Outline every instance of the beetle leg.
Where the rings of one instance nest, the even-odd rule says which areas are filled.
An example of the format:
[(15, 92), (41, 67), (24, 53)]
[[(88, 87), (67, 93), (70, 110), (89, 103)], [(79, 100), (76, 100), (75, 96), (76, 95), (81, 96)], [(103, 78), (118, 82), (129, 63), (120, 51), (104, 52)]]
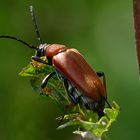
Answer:
[(78, 96), (77, 98), (73, 95), (77, 95), (75, 93), (75, 89), (67, 79), (66, 78), (62, 80), (64, 80), (63, 83), (64, 81), (64, 85), (68, 94), (68, 95), (73, 102), (73, 103), (77, 104), (78, 102)]
[(79, 101), (81, 97), (81, 93), (77, 91), (77, 89), (73, 86), (75, 85), (71, 85), (73, 84), (64, 76), (56, 69), (55, 68), (56, 73), (59, 78), (63, 83), (69, 97), (71, 101), (75, 104), (77, 104)]
[(45, 88), (46, 84), (47, 86), (48, 81), (52, 76), (56, 74), (54, 70), (53, 72), (47, 75), (43, 80), (41, 86), (42, 89)]
[(44, 64), (49, 64), (47, 62), (43, 60), (36, 56), (32, 56), (32, 59), (36, 61)]
[[(101, 71), (99, 71), (95, 73), (100, 77), (103, 77), (103, 83), (105, 90), (106, 94), (107, 93), (106, 84), (106, 80), (105, 73)], [(108, 104), (109, 108), (111, 108), (111, 106), (107, 100), (107, 98), (103, 97), (106, 103)]]
[(103, 83), (105, 90), (106, 94), (107, 93), (106, 84), (106, 78), (104, 72), (100, 71), (96, 72), (96, 73), (99, 77), (103, 77)]

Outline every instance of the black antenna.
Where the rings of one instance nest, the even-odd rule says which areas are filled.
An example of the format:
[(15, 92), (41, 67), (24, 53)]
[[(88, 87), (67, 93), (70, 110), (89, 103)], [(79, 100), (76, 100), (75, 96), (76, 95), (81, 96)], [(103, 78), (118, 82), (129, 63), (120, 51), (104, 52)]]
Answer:
[(4, 35), (1, 35), (0, 38), (7, 38), (15, 40), (22, 43), (23, 44), (29, 47), (30, 48), (37, 50), (39, 49), (35, 47), (31, 45), (30, 45), (24, 41), (20, 39), (19, 39), (16, 37)]
[(43, 44), (40, 34), (36, 21), (36, 19), (33, 6), (30, 6), (30, 11), (32, 19), (32, 21), (34, 25), (35, 30), (37, 37), (38, 40), (40, 44)]

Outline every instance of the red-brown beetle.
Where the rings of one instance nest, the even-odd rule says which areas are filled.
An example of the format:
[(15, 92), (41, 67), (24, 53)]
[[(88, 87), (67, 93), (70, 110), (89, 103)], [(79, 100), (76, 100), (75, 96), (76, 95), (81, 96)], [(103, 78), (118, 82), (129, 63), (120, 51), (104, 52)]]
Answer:
[[(44, 88), (47, 84), (48, 80), (54, 75), (57, 74), (58, 78), (62, 81), (66, 89), (68, 95), (70, 99), (74, 104), (78, 104), (96, 112), (97, 112), (100, 117), (103, 115), (103, 111), (105, 104), (105, 102), (110, 106), (107, 100), (106, 86), (105, 83), (105, 76), (103, 72), (95, 72), (85, 60), (81, 54), (75, 49), (71, 48), (73, 49), (66, 48), (66, 46), (58, 44), (43, 44), (37, 26), (33, 9), (31, 5), (30, 9), (37, 36), (38, 39), (41, 45), (37, 48), (33, 46), (32, 46), (25, 42), (15, 37), (7, 36), (0, 36), (0, 38), (8, 38), (16, 40), (24, 44), (33, 49), (37, 50), (35, 56), (32, 56), (32, 59), (39, 62), (46, 64), (51, 65), (54, 67), (55, 71), (46, 76), (42, 82), (41, 87)], [(44, 56), (46, 56), (47, 62), (40, 58)], [(101, 76), (103, 76), (103, 83), (100, 79)]]

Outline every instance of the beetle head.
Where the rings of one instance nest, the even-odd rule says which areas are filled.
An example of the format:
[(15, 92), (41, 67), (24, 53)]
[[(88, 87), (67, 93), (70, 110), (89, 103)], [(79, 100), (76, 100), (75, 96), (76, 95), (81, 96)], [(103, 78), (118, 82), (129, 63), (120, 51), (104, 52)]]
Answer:
[[(39, 47), (37, 49), (35, 56), (32, 56), (32, 59), (38, 62), (40, 62), (44, 64), (48, 64), (51, 65), (52, 63), (51, 64), (51, 59), (49, 58), (47, 58), (46, 53), (47, 44), (43, 44), (39, 45)], [(41, 57), (44, 57), (42, 56), (46, 56), (46, 58), (48, 62), (44, 61)]]
[(46, 50), (45, 52), (47, 45), (45, 44), (41, 44), (38, 48), (37, 53), (36, 51), (36, 56), (39, 57), (45, 56), (45, 54)]

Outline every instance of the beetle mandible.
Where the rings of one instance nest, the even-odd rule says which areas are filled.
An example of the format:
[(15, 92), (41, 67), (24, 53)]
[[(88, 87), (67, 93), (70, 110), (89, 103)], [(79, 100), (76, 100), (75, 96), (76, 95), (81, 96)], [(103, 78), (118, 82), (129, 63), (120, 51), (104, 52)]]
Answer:
[[(72, 103), (77, 104), (86, 108), (92, 110), (97, 113), (100, 117), (104, 115), (103, 110), (105, 106), (105, 102), (107, 103), (109, 107), (111, 107), (107, 100), (106, 84), (104, 72), (95, 72), (80, 53), (78, 50), (72, 48), (68, 48), (64, 45), (58, 44), (44, 44), (41, 39), (40, 34), (38, 29), (34, 12), (33, 6), (30, 6), (30, 10), (37, 37), (40, 44), (38, 48), (31, 45), (30, 45), (24, 41), (15, 37), (9, 36), (0, 36), (0, 38), (7, 38), (11, 39), (16, 40), (33, 49), (37, 51), (36, 52), (35, 56), (32, 56), (32, 59), (36, 61), (44, 64), (51, 65), (54, 67), (55, 71), (54, 71), (45, 77), (42, 82), (41, 87), (42, 89), (46, 87), (48, 81), (53, 75), (57, 74), (58, 78), (62, 81), (65, 88), (70, 99)], [(47, 61), (42, 60), (41, 57), (42, 57), (45, 56), (47, 60)], [(101, 81), (100, 77), (103, 77), (103, 81)]]

